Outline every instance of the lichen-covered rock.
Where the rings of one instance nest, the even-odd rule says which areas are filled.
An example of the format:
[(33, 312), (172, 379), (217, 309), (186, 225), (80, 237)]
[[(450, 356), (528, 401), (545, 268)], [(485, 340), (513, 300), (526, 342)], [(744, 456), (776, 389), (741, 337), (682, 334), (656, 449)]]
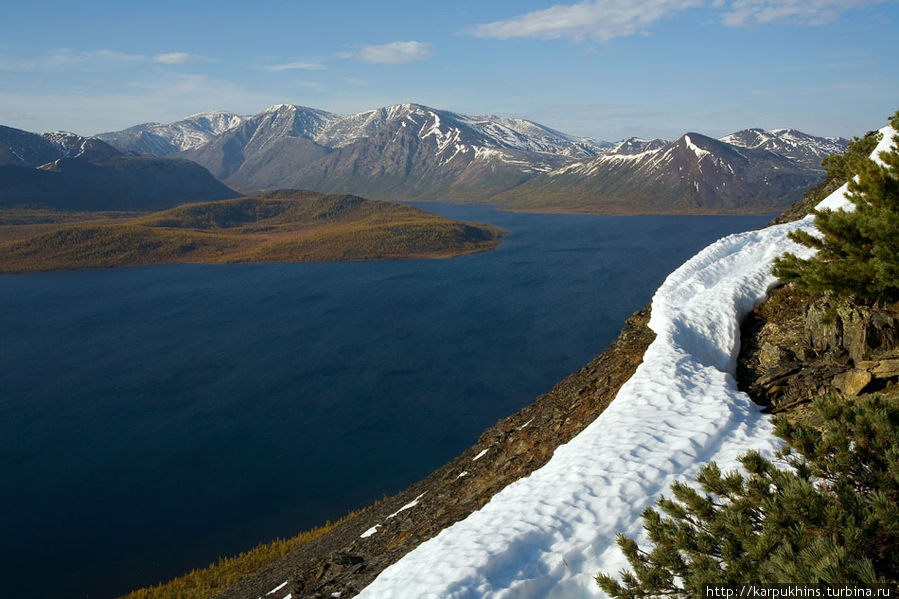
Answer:
[(742, 327), (742, 345), (737, 371), (739, 387), (772, 412), (792, 411), (801, 415), (804, 406), (813, 398), (826, 393), (839, 393), (845, 396), (855, 396), (864, 392), (881, 390), (899, 383), (899, 305), (860, 304), (847, 300), (836, 300), (815, 296), (788, 285), (772, 290), (767, 301), (756, 308), (747, 318)]
[(875, 305), (871, 306), (855, 304), (848, 300), (835, 301), (819, 299), (810, 304), (806, 312), (806, 325), (810, 346), (820, 352), (837, 351), (846, 351), (853, 362), (870, 360), (899, 347), (899, 319), (896, 312), (897, 305)]
[(854, 368), (837, 375), (832, 380), (833, 386), (840, 390), (843, 394), (853, 396), (859, 395), (871, 381), (873, 377), (869, 371)]

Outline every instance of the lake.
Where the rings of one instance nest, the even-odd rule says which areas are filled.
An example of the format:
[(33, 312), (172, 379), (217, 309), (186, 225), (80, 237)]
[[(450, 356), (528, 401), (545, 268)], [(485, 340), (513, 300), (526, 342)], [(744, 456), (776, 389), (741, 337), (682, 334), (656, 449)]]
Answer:
[(0, 276), (0, 577), (9, 596), (109, 597), (170, 577), (273, 538), (288, 536), (400, 490), (474, 443), (484, 428), (525, 406), (610, 344), (631, 312), (645, 305), (667, 274), (708, 243), (724, 235), (763, 225), (769, 216), (597, 216), (514, 214), (480, 206), (429, 204), (420, 206), (453, 218), (491, 223), (511, 231), (497, 250), (448, 260), (252, 265), (180, 265)]

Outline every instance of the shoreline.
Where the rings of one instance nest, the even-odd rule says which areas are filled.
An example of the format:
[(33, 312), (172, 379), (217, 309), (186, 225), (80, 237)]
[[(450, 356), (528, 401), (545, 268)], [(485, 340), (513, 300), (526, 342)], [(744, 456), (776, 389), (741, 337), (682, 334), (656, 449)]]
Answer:
[[(384, 570), (420, 544), (484, 506), (493, 495), (514, 481), (527, 476), (548, 461), (556, 447), (565, 444), (599, 416), (642, 361), (644, 352), (656, 335), (647, 327), (651, 310), (647, 307), (629, 316), (616, 340), (579, 370), (567, 376), (529, 405), (486, 429), (475, 444), (422, 479), (399, 492), (353, 512), (335, 523), (324, 532), (234, 584), (200, 596), (221, 599), (240, 599), (269, 596), (273, 589), (288, 591), (291, 587), (309, 597), (353, 596)], [(169, 597), (163, 582), (161, 586), (138, 589), (121, 597), (130, 599), (144, 599)], [(185, 575), (168, 582), (181, 581), (191, 575)], [(258, 547), (274, 545), (275, 541)]]
[(642, 361), (644, 351), (655, 336), (647, 326), (650, 314), (648, 306), (628, 318), (620, 334), (610, 346), (579, 370), (569, 375), (528, 406), (485, 430), (476, 443), (420, 481), (370, 507), (314, 540), (274, 562), (257, 573), (213, 596), (219, 599), (235, 599), (264, 596), (289, 579), (305, 597), (329, 597), (338, 592), (345, 598), (356, 594), (383, 570), (423, 542), (485, 505), (493, 495), (512, 482), (527, 476), (548, 461), (556, 447), (565, 444), (594, 420), (607, 406)]

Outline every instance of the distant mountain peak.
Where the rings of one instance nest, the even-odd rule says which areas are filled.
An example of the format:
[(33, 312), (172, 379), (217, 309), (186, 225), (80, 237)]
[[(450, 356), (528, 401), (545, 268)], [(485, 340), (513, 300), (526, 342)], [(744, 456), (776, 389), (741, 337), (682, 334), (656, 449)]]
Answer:
[(649, 151), (659, 149), (670, 142), (659, 138), (650, 140), (636, 137), (632, 137), (621, 141), (609, 148), (607, 154), (622, 155), (634, 155), (643, 153)]
[[(230, 111), (218, 110), (212, 110), (208, 111), (204, 111), (193, 114), (183, 118), (181, 121), (194, 120), (202, 118), (207, 118), (225, 116), (229, 117), (236, 116), (242, 116)], [(160, 124), (155, 122), (153, 123), (146, 123), (149, 124)]]
[(263, 111), (263, 113), (268, 113), (288, 111), (293, 112), (297, 111), (297, 106), (292, 104), (281, 103), (270, 106)]
[(790, 128), (775, 129), (770, 131), (758, 128), (748, 128), (723, 137), (720, 141), (736, 146), (752, 149), (764, 149), (787, 157), (803, 164), (812, 169), (821, 170), (820, 163), (822, 158), (829, 155), (843, 152), (847, 149), (848, 140), (836, 137), (818, 137)]

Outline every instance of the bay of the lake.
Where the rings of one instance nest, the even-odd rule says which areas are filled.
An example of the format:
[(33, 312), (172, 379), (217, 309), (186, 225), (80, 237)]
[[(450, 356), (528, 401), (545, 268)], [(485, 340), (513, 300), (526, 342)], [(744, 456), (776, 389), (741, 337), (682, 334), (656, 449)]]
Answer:
[(767, 216), (604, 216), (515, 214), (480, 206), (429, 204), (421, 206), (454, 218), (495, 224), (510, 231), (497, 250), (446, 260), (246, 265), (180, 265), (0, 276), (0, 577), (6, 597), (107, 597), (165, 579), (273, 538), (288, 536), (404, 488), (475, 442), (484, 428), (527, 405), (612, 342), (627, 315), (646, 304), (666, 275), (705, 245), (726, 234), (761, 226)]

